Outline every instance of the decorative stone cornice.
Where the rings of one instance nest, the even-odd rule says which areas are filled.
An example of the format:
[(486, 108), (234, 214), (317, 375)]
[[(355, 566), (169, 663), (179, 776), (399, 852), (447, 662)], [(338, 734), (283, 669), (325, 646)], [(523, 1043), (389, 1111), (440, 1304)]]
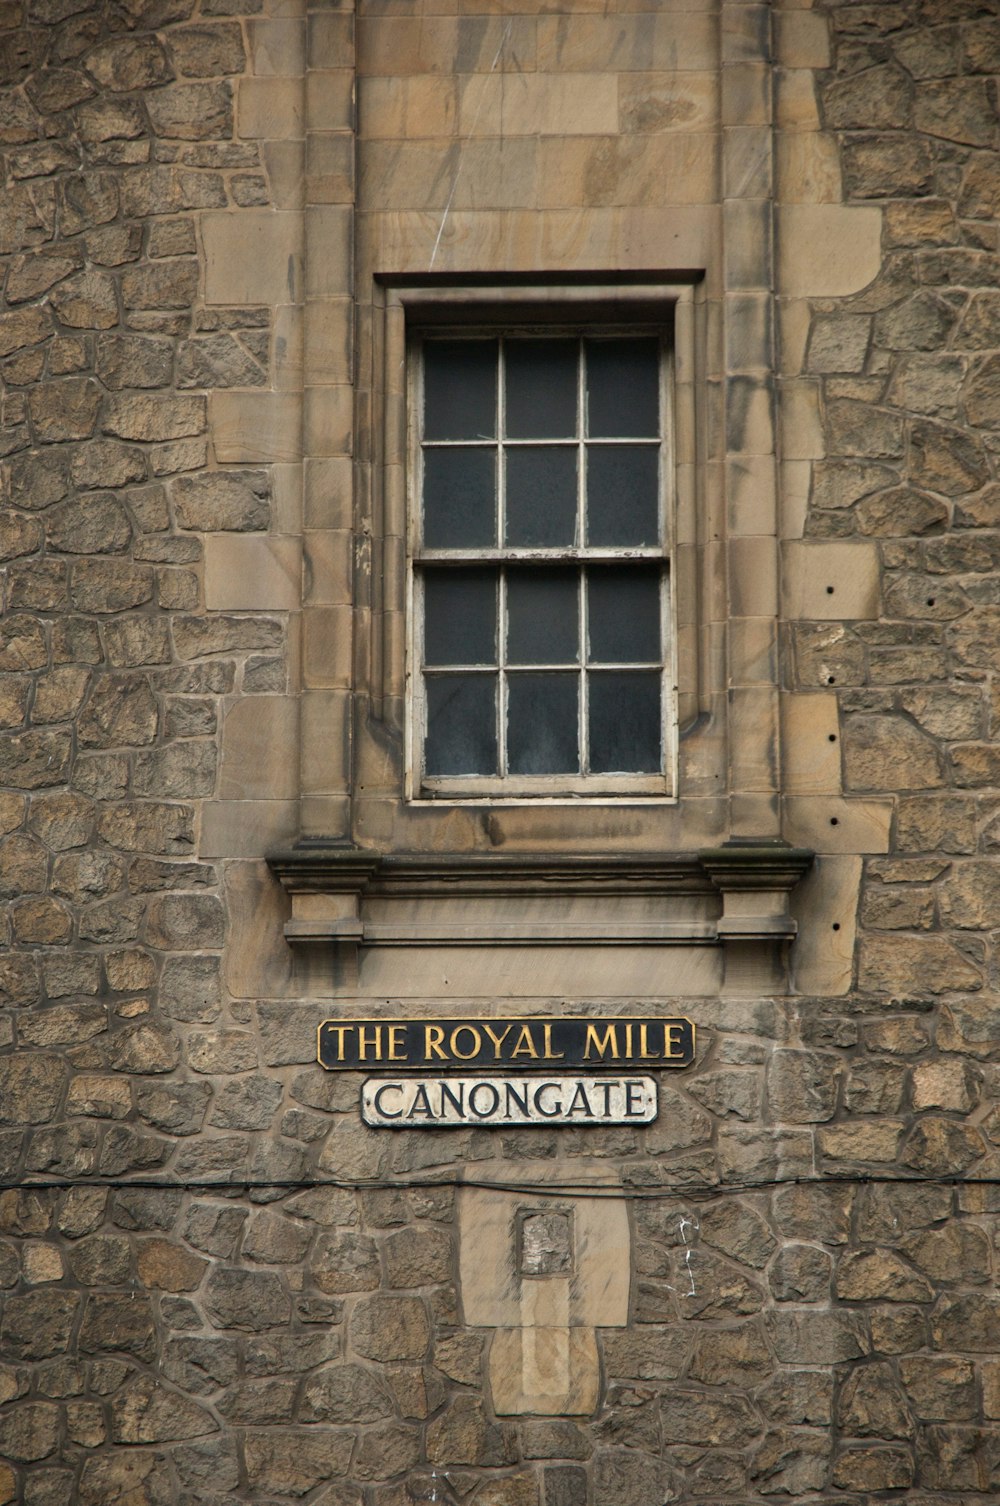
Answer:
[(789, 893), (814, 860), (812, 852), (772, 841), (738, 841), (697, 852), (649, 854), (380, 853), (346, 844), (310, 842), (271, 854), (268, 864), (291, 899), (292, 913), (284, 932), (291, 944), (325, 941), (376, 944), (573, 943), (692, 944), (709, 945), (728, 940), (773, 942), (792, 938), (796, 927), (788, 912)]

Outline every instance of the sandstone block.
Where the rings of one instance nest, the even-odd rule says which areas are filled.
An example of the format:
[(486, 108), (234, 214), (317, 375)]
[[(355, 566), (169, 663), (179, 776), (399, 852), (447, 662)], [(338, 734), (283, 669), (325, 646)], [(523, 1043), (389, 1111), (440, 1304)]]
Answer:
[(384, 1384), (375, 1373), (355, 1364), (328, 1365), (315, 1372), (306, 1383), (300, 1415), (302, 1420), (354, 1425), (382, 1420), (391, 1416), (393, 1411), (392, 1400)]
[(233, 110), (231, 87), (226, 81), (214, 81), (207, 83), (176, 83), (149, 95), (147, 105), (154, 130), (166, 139), (198, 140), (228, 137), (232, 132)]
[[(419, 1360), (424, 1357), (430, 1338), (430, 1329), (424, 1303), (418, 1298), (377, 1293), (359, 1299), (352, 1314), (350, 1328), (350, 1342), (357, 1353), (367, 1358), (379, 1360)], [(480, 1438), (480, 1412), (474, 1408), (474, 1415), (463, 1411), (456, 1413), (445, 1431), (464, 1452), (469, 1452), (473, 1435)], [(452, 1462), (495, 1462), (491, 1460), (469, 1461), (456, 1456)]]
[(217, 1266), (212, 1268), (206, 1284), (204, 1306), (215, 1327), (236, 1329), (256, 1333), (284, 1325), (290, 1317), (291, 1305), (287, 1290), (280, 1277), (274, 1273), (251, 1271)]
[(72, 328), (105, 330), (118, 323), (119, 313), (116, 286), (113, 278), (95, 270), (86, 270), (60, 282), (50, 294), (51, 303), (62, 322)]
[(113, 1397), (111, 1408), (111, 1430), (114, 1441), (120, 1443), (151, 1443), (198, 1437), (218, 1430), (218, 1424), (208, 1410), (146, 1376), (137, 1376)]
[(188, 894), (168, 894), (155, 899), (150, 903), (147, 913), (147, 937), (150, 945), (167, 950), (188, 951), (220, 946), (224, 938), (225, 918), (221, 903), (215, 896)]
[(368, 1236), (345, 1231), (323, 1236), (319, 1241), (310, 1263), (311, 1280), (323, 1292), (334, 1294), (377, 1290), (380, 1279), (380, 1271), (377, 1246)]
[(355, 1436), (352, 1431), (337, 1433), (325, 1428), (288, 1428), (280, 1430), (248, 1430), (245, 1443), (247, 1477), (252, 1490), (270, 1495), (283, 1494), (297, 1499), (306, 1495), (324, 1480), (345, 1477), (349, 1465)]
[(173, 1032), (167, 1027), (151, 1022), (141, 1021), (133, 1025), (125, 1025), (110, 1038), (107, 1049), (110, 1066), (117, 1071), (150, 1074), (170, 1072), (177, 1066), (180, 1056), (180, 1046)]
[(243, 531), (267, 529), (270, 519), (270, 485), (267, 473), (258, 471), (223, 471), (180, 477), (173, 483), (172, 496), (177, 519), (182, 528), (213, 532), (229, 530)]
[(118, 438), (149, 441), (162, 441), (200, 434), (205, 429), (205, 398), (198, 396), (164, 396), (141, 394), (114, 395), (110, 398), (104, 421), (104, 432)]
[(906, 790), (938, 787), (944, 782), (942, 757), (934, 741), (903, 717), (885, 714), (881, 716), (853, 716), (846, 719), (843, 738), (846, 781), (848, 788), (867, 791)]
[(832, 1476), (833, 1484), (841, 1489), (861, 1491), (878, 1491), (890, 1489), (904, 1489), (912, 1485), (914, 1478), (914, 1463), (910, 1450), (900, 1447), (882, 1447), (878, 1448), (851, 1448), (843, 1450), (835, 1461)]
[[(429, 1425), (427, 1432), (427, 1455), (431, 1464), (473, 1465), (491, 1467), (514, 1463), (516, 1458), (513, 1429), (490, 1422), (481, 1403), (472, 1397), (457, 1397), (443, 1414)], [(378, 1298), (368, 1298), (369, 1303), (377, 1302)], [(399, 1302), (409, 1299), (398, 1299), (390, 1299)]]
[(153, 598), (154, 572), (148, 567), (123, 561), (86, 558), (76, 562), (73, 567), (72, 592), (74, 605), (81, 611), (101, 613), (118, 612), (141, 605)]
[(29, 397), (29, 412), (36, 436), (41, 444), (86, 438), (94, 431), (101, 400), (100, 388), (91, 379), (70, 377), (54, 382), (43, 382), (32, 388)]

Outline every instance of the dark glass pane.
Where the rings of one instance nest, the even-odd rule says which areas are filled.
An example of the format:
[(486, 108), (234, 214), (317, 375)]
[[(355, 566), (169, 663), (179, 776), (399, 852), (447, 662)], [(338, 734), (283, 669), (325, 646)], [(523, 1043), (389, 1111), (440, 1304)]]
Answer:
[(424, 573), (424, 662), (429, 665), (469, 664), (496, 665), (497, 571), (489, 568), (429, 569)]
[(506, 449), (506, 543), (513, 546), (571, 546), (575, 540), (577, 505), (577, 447), (526, 446)]
[(492, 448), (427, 448), (424, 452), (424, 544), (433, 548), (489, 547), (496, 545), (496, 451)]
[(638, 662), (658, 662), (661, 656), (659, 569), (655, 566), (629, 564), (593, 567), (587, 571), (589, 645), (590, 661), (609, 663)]
[(590, 773), (655, 773), (661, 770), (661, 736), (660, 675), (654, 672), (594, 672), (588, 675), (589, 709)]
[(587, 543), (592, 546), (633, 547), (658, 543), (658, 470), (659, 452), (657, 447), (628, 445), (606, 446), (587, 446)]
[(555, 338), (542, 340), (510, 339), (505, 342), (506, 387), (506, 435), (513, 438), (572, 438), (577, 432), (577, 340)]
[(507, 579), (507, 661), (514, 664), (578, 663), (579, 622), (578, 599), (578, 573), (574, 568), (554, 567), (508, 568)]
[(497, 771), (496, 695), (497, 677), (489, 674), (478, 675), (459, 674), (428, 677), (426, 681), (428, 717), (425, 764), (427, 775), (471, 774), (495, 775)]
[(525, 673), (508, 675), (508, 769), (511, 774), (579, 773), (578, 736), (578, 695), (579, 677), (573, 673)]
[(492, 340), (428, 340), (424, 347), (424, 438), (428, 440), (464, 440), (496, 437), (498, 341)]
[(655, 339), (647, 338), (593, 339), (585, 341), (585, 376), (587, 432), (592, 437), (658, 437), (660, 432), (659, 411), (659, 345)]

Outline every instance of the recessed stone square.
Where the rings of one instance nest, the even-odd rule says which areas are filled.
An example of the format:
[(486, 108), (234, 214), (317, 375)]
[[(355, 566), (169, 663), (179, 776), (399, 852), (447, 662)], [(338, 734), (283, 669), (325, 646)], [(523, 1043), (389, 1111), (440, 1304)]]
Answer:
[(573, 1218), (571, 1210), (521, 1210), (518, 1215), (518, 1272), (521, 1276), (542, 1277), (570, 1275), (574, 1270), (573, 1247)]

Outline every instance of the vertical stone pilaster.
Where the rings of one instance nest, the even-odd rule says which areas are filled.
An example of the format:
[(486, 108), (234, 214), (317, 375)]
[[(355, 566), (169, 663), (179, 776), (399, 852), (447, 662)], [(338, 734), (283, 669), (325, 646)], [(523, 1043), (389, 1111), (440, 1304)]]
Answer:
[(780, 761), (777, 674), (778, 559), (777, 546), (776, 432), (773, 375), (774, 324), (773, 307), (774, 268), (771, 19), (770, 6), (724, 0), (721, 12), (721, 71), (724, 375), (726, 530), (728, 545), (728, 688), (730, 727), (730, 827), (733, 837), (773, 837), (780, 834), (778, 787)]
[(354, 0), (312, 0), (307, 9), (305, 172), (305, 290), (303, 368), (303, 446), (305, 459), (304, 562), (303, 719), (301, 751), (301, 833), (307, 837), (348, 838), (353, 739), (351, 702), (355, 648), (355, 590), (354, 478), (356, 415), (354, 264), (355, 138)]

